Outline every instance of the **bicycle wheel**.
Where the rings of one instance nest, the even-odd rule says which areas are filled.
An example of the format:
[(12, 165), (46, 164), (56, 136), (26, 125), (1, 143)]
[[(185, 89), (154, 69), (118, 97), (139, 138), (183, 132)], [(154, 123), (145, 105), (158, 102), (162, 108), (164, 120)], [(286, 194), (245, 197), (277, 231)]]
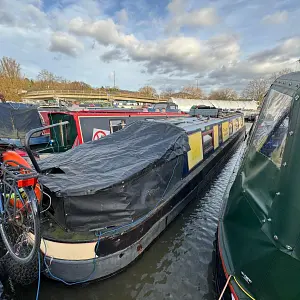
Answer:
[[(4, 209), (0, 226), (0, 233), (4, 243), (12, 258), (16, 261), (22, 264), (28, 263), (33, 260), (37, 251), (39, 251), (41, 239), (40, 228), (40, 220), (36, 196), (32, 187), (28, 187), (21, 189), (15, 188), (12, 192), (12, 187), (8, 187), (2, 196), (4, 199)], [(12, 195), (17, 202), (23, 204), (21, 208), (10, 204)]]

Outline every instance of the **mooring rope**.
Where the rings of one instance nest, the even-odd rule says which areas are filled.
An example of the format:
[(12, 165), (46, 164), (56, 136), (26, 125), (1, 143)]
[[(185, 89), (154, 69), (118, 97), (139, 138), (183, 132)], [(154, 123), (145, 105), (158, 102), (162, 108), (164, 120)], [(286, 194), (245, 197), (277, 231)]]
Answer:
[(229, 283), (232, 276), (233, 275), (229, 275), (227, 279), (226, 283), (222, 291), (222, 292), (219, 297), (218, 300), (221, 300)]

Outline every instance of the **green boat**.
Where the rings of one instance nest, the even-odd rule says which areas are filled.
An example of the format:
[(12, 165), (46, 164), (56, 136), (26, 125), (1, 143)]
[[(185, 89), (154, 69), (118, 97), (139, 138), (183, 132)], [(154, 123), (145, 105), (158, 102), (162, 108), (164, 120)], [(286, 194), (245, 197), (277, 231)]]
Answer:
[(218, 227), (216, 273), (216, 285), (218, 292), (218, 299), (236, 299), (293, 300), (300, 299), (300, 286), (299, 282), (300, 266), (300, 72), (295, 72), (280, 77), (273, 83), (265, 97), (261, 111), (248, 140), (248, 146), (242, 155), (242, 161), (235, 173), (235, 177), (225, 193), (224, 206)]

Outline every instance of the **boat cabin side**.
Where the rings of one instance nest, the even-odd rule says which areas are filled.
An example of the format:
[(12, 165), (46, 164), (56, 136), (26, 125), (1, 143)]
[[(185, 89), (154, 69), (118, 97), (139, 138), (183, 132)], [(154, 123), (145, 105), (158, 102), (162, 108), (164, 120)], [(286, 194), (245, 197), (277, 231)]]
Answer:
[(132, 111), (124, 112), (116, 110), (109, 110), (102, 112), (54, 112), (48, 114), (50, 122), (50, 124), (60, 123), (66, 121), (70, 123), (65, 126), (61, 126), (51, 129), (51, 135), (52, 147), (58, 152), (66, 151), (73, 147), (86, 142), (94, 140), (97, 140), (124, 128), (127, 125), (133, 122), (143, 120), (148, 121), (172, 118), (185, 117), (185, 115), (180, 113), (164, 113), (134, 112)]
[(187, 132), (189, 140), (190, 150), (187, 154), (188, 167), (188, 171), (190, 171), (197, 167), (202, 161), (208, 157), (221, 146), (230, 138), (236, 133), (244, 128), (244, 119), (243, 114), (237, 113), (239, 114), (230, 115), (226, 117), (220, 118), (215, 118), (207, 119), (200, 121), (196, 118), (188, 118), (182, 123), (177, 126), (184, 128), (183, 129)]

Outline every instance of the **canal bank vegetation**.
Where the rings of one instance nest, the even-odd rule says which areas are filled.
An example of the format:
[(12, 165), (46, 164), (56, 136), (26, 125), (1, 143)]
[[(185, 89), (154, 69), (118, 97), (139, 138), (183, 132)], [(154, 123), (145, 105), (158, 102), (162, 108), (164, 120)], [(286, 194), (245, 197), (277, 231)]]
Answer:
[(199, 87), (197, 82), (197, 86), (193, 85), (189, 85), (182, 87), (179, 91), (169, 87), (166, 88), (159, 94), (154, 87), (147, 85), (141, 88), (137, 91), (122, 90), (117, 87), (94, 87), (82, 81), (70, 81), (47, 70), (41, 70), (35, 79), (28, 78), (22, 73), (21, 66), (15, 59), (8, 57), (2, 57), (0, 60), (0, 95), (4, 95), (0, 99), (4, 98), (8, 101), (20, 101), (23, 95), (28, 91), (53, 90), (67, 90), (90, 91), (96, 91), (105, 92), (112, 94), (116, 92), (120, 93), (136, 93), (147, 97), (168, 99), (172, 98), (195, 99), (226, 100), (257, 100), (260, 104), (264, 96), (271, 83), (279, 76), (293, 71), (289, 69), (283, 69), (282, 71), (275, 73), (270, 78), (261, 78), (250, 80), (245, 88), (240, 95), (234, 90), (230, 88), (222, 88), (214, 90), (207, 94)]

